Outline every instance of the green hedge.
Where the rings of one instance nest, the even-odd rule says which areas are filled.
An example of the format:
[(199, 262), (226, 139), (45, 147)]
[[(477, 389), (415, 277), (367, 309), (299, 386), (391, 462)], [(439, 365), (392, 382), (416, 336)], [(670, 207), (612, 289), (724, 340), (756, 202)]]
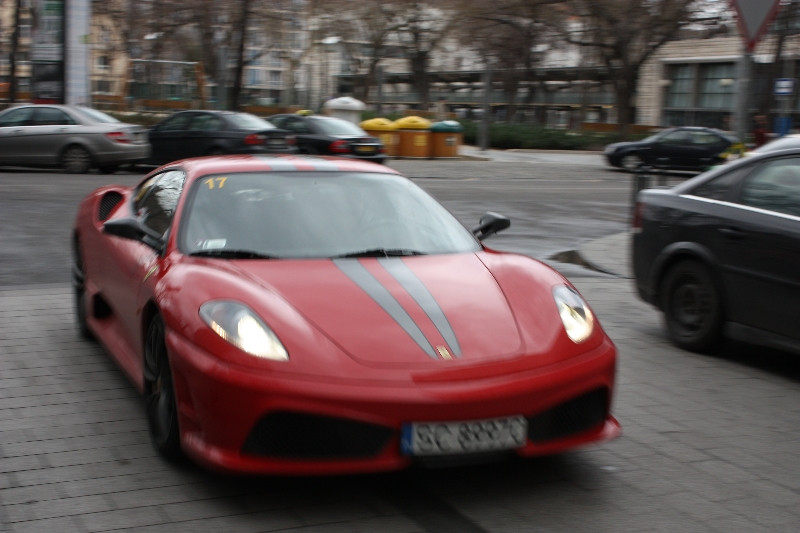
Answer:
[[(585, 132), (546, 128), (538, 125), (522, 124), (494, 123), (489, 126), (489, 147), (496, 149), (538, 149), (571, 150), (598, 149), (613, 141), (610, 135), (601, 133)], [(479, 145), (479, 135), (480, 122), (460, 121), (464, 128), (464, 144)]]

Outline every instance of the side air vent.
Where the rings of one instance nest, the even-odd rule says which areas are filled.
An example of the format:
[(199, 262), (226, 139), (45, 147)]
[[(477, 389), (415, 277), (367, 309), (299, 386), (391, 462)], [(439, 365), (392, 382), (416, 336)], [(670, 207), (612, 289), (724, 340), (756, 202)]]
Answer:
[(98, 218), (101, 222), (107, 220), (115, 207), (122, 201), (123, 197), (119, 192), (109, 192), (102, 197), (99, 204), (98, 214)]

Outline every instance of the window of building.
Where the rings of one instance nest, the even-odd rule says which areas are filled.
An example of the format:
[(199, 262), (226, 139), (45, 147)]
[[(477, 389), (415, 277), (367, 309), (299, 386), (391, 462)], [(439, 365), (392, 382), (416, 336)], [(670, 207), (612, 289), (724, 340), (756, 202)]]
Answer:
[(247, 69), (247, 75), (248, 85), (257, 85), (261, 84), (262, 80), (262, 76), (261, 75), (262, 71), (258, 69)]
[(694, 70), (692, 65), (685, 64), (683, 65), (670, 65), (668, 72), (668, 77), (669, 83), (666, 96), (666, 107), (673, 108), (682, 108), (693, 107), (692, 99), (694, 84)]
[(699, 69), (698, 107), (710, 109), (729, 109), (733, 106), (733, 102), (735, 90), (735, 65), (732, 63), (713, 63), (711, 64), (700, 64)]
[(282, 81), (282, 71), (272, 70), (269, 73), (269, 80), (271, 85), (280, 85)]

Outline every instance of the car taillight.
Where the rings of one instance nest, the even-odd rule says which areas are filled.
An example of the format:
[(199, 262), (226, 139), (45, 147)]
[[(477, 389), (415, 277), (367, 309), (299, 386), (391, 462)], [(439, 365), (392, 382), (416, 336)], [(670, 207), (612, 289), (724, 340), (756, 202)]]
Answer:
[(109, 132), (104, 135), (108, 138), (113, 142), (125, 144), (131, 143), (131, 140), (127, 133), (119, 131)]
[(350, 149), (348, 141), (342, 140), (337, 140), (330, 144), (329, 147), (330, 152), (335, 153), (349, 153)]
[(292, 135), (290, 135), (285, 137), (285, 141), (287, 145), (296, 145), (297, 143), (296, 137)]
[(265, 144), (266, 139), (264, 135), (258, 134), (248, 134), (244, 139), (244, 143), (247, 145), (261, 145)]

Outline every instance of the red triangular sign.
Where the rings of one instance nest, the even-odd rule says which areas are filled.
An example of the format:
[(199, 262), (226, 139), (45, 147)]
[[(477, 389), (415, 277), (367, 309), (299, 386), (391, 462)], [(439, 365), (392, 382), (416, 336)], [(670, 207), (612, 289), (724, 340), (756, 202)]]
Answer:
[(736, 11), (739, 29), (748, 51), (752, 51), (756, 45), (768, 28), (778, 10), (779, 6), (780, 0), (730, 0), (732, 5)]

